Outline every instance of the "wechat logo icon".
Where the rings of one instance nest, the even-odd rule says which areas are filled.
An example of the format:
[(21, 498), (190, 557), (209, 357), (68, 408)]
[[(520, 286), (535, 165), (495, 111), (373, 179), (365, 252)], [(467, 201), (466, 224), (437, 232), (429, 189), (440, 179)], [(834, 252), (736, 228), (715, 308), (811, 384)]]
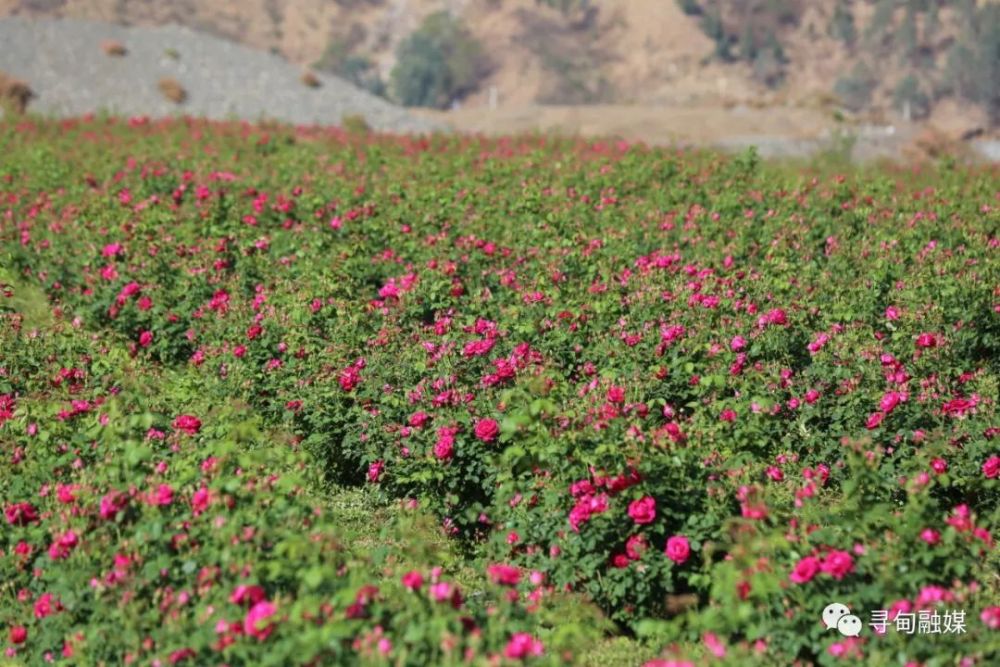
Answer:
[(843, 636), (852, 637), (856, 637), (860, 635), (862, 627), (862, 620), (857, 616), (852, 614), (850, 608), (841, 603), (831, 603), (826, 606), (822, 613), (822, 619), (826, 629), (837, 629)]

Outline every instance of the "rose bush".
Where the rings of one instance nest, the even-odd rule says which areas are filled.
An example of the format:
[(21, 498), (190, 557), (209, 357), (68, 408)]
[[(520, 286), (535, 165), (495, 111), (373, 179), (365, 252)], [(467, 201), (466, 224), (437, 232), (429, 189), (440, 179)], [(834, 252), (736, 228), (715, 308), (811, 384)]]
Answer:
[[(619, 144), (517, 139), (360, 137), (332, 130), (140, 119), (28, 120), (0, 126), (6, 151), (0, 158), (0, 436), (3, 465), (0, 610), (8, 658), (74, 664), (586, 664), (613, 632), (636, 651), (598, 664), (840, 664), (986, 664), (997, 648), (1000, 391), (1000, 197), (994, 173), (961, 169), (841, 175), (786, 171), (757, 164), (752, 154), (727, 160)], [(966, 633), (839, 636), (819, 616), (830, 601), (892, 614), (965, 609)]]

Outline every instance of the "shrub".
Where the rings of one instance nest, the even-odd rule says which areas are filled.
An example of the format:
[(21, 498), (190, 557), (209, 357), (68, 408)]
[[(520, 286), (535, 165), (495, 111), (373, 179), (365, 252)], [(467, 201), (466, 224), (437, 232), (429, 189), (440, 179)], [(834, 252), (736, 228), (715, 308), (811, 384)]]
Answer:
[(187, 100), (188, 94), (186, 90), (179, 81), (171, 77), (163, 77), (158, 82), (158, 88), (163, 96), (171, 102), (178, 105), (183, 103)]
[(114, 57), (121, 57), (127, 55), (127, 50), (124, 44), (116, 40), (106, 40), (101, 43), (101, 49), (106, 55)]
[(782, 81), (785, 58), (779, 38), (785, 29), (798, 23), (803, 7), (797, 0), (774, 0), (766, 2), (752, 2), (730, 3), (710, 0), (706, 3), (696, 3), (702, 30), (715, 41), (715, 57), (725, 61), (741, 60), (753, 66), (756, 78), (767, 85), (774, 86)]
[(363, 135), (369, 133), (371, 128), (364, 116), (360, 114), (348, 114), (343, 117), (341, 121), (341, 125), (347, 133)]
[(878, 84), (878, 80), (871, 68), (862, 60), (852, 70), (850, 74), (837, 80), (834, 86), (834, 92), (846, 108), (852, 111), (859, 111), (865, 108), (870, 104), (872, 95)]
[(945, 71), (946, 90), (973, 103), (982, 105), (994, 122), (1000, 122), (1000, 5), (987, 4), (974, 11), (974, 17), (962, 35), (962, 39), (956, 41), (949, 53)]
[(35, 95), (27, 82), (13, 77), (1, 71), (0, 72), (0, 107), (9, 112), (20, 114), (25, 112), (30, 101)]
[(676, 0), (678, 5), (685, 14), (691, 16), (698, 16), (702, 14), (702, 9), (698, 1), (699, 0)]
[(318, 88), (323, 84), (315, 73), (309, 70), (305, 70), (301, 75), (300, 80), (302, 84), (310, 88)]
[(423, 106), (445, 108), (454, 100), (458, 99), (474, 90), (489, 68), (489, 63), (480, 46), (459, 21), (446, 12), (438, 12), (427, 17), (419, 29), (401, 43), (396, 53), (397, 63), (391, 74), (393, 97), (405, 106)]
[(354, 23), (346, 33), (331, 40), (315, 65), (317, 69), (332, 73), (376, 95), (385, 97), (386, 87), (374, 63), (368, 57), (351, 52), (364, 40), (365, 30), (361, 24)]
[(838, 0), (831, 18), (829, 28), (829, 32), (834, 38), (839, 40), (849, 47), (853, 47), (857, 38), (857, 31), (852, 13), (848, 4), (843, 0)]
[(772, 88), (781, 84), (784, 79), (786, 60), (783, 50), (777, 40), (772, 37), (762, 48), (756, 49), (751, 61), (755, 79)]
[(923, 118), (930, 114), (931, 106), (931, 101), (929, 96), (923, 91), (919, 81), (914, 75), (910, 74), (903, 78), (897, 85), (893, 93), (893, 102), (897, 111), (904, 114), (908, 113), (910, 118), (917, 119)]
[(375, 95), (382, 97), (386, 96), (386, 86), (373, 62), (368, 57), (351, 55), (345, 58), (335, 70), (335, 73), (349, 81)]

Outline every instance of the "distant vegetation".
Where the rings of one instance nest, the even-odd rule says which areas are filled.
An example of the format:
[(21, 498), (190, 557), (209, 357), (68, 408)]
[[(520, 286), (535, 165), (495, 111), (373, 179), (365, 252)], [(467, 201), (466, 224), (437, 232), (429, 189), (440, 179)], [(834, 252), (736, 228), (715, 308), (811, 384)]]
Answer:
[(387, 92), (386, 86), (372, 60), (365, 56), (352, 52), (364, 38), (364, 29), (356, 23), (346, 36), (336, 38), (329, 43), (320, 59), (313, 65), (316, 69), (334, 74), (375, 95), (385, 97)]
[(677, 0), (679, 5), (687, 14), (700, 17), (702, 30), (715, 41), (715, 57), (726, 62), (744, 61), (752, 65), (755, 79), (769, 86), (778, 86), (783, 80), (788, 61), (780, 39), (783, 30), (797, 25), (805, 6), (797, 0)]
[[(880, 101), (915, 118), (928, 115), (936, 102), (948, 96), (984, 107), (993, 122), (1000, 122), (1000, 4), (965, 0), (835, 0), (825, 33), (839, 41), (855, 63), (834, 85), (834, 92), (846, 108), (859, 112)], [(714, 57), (725, 62), (746, 62), (752, 66), (755, 79), (774, 88), (783, 82), (788, 68), (794, 66), (786, 50), (788, 38), (800, 24), (810, 4), (799, 0), (676, 0), (684, 13), (699, 18), (702, 30), (715, 41)], [(858, 24), (857, 10), (863, 5), (869, 5), (870, 17), (865, 25)]]
[(481, 46), (460, 21), (446, 12), (438, 12), (427, 17), (419, 28), (401, 43), (397, 51), (397, 63), (391, 74), (391, 92), (394, 99), (403, 105), (445, 108), (473, 90), (489, 70), (489, 62)]

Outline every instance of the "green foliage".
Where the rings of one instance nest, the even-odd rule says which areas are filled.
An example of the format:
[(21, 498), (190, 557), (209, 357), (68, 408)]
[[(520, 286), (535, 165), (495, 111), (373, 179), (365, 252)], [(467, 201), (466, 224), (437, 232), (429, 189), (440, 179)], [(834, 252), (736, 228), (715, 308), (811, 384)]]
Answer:
[(450, 103), (474, 90), (489, 68), (489, 63), (479, 44), (458, 20), (446, 12), (438, 12), (427, 17), (420, 28), (402, 42), (397, 51), (397, 63), (391, 74), (392, 92), (395, 99), (406, 106), (447, 107)]
[(987, 4), (977, 9), (969, 9), (973, 17), (967, 24), (961, 38), (956, 41), (948, 55), (944, 90), (971, 102), (983, 105), (993, 122), (1000, 122), (1000, 5)]
[[(997, 647), (1000, 485), (996, 395), (1000, 395), (996, 174), (955, 164), (920, 171), (891, 167), (852, 172), (841, 165), (774, 167), (752, 150), (731, 158), (607, 142), (540, 138), (405, 137), (188, 119), (153, 122), (102, 118), (59, 123), (30, 117), (0, 127), (0, 180), (8, 190), (0, 233), (0, 521), (0, 619), (7, 656), (24, 664), (89, 664), (636, 665), (652, 660), (739, 665), (840, 664), (842, 651), (861, 664), (988, 664)], [(866, 622), (876, 609), (966, 610), (966, 634), (864, 634), (850, 643), (818, 622), (831, 599), (850, 605)]]
[(855, 44), (857, 37), (857, 31), (853, 15), (851, 11), (850, 6), (845, 0), (839, 0), (834, 8), (834, 12), (831, 18), (829, 29), (830, 34), (835, 38), (843, 42), (846, 46), (851, 47)]
[(891, 44), (894, 26), (893, 21), (898, 4), (897, 0), (876, 0), (874, 12), (865, 29), (865, 39), (870, 48), (880, 52), (884, 51)]
[(331, 40), (320, 58), (314, 65), (316, 69), (332, 73), (373, 94), (384, 97), (386, 93), (386, 86), (372, 60), (366, 56), (357, 54), (353, 52), (364, 37), (364, 31), (357, 24), (354, 29), (350, 31), (344, 36)]
[(346, 131), (352, 134), (363, 135), (369, 132), (371, 128), (364, 116), (357, 114), (350, 114), (343, 117), (341, 124)]
[(762, 83), (773, 87), (779, 85), (784, 77), (784, 68), (787, 63), (780, 41), (781, 32), (786, 28), (797, 24), (801, 11), (799, 4), (793, 0), (755, 0), (733, 3), (710, 0), (704, 3), (694, 3), (684, 8), (687, 13), (701, 16), (701, 29), (715, 41), (715, 57), (725, 61), (744, 61), (752, 66), (755, 78)]

